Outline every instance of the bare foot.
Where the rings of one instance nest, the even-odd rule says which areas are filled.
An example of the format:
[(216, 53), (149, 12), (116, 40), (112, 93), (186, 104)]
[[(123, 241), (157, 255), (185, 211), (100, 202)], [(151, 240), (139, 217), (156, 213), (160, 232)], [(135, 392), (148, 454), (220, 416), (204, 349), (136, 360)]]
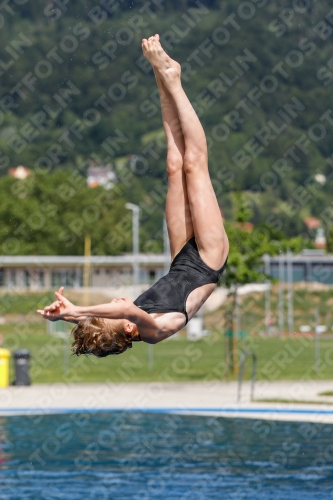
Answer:
[(159, 75), (165, 83), (170, 82), (170, 80), (178, 79), (180, 78), (181, 68), (179, 63), (174, 60), (165, 52), (160, 43), (158, 33), (148, 39), (142, 39), (142, 48), (144, 56), (149, 60), (153, 67), (155, 74)]

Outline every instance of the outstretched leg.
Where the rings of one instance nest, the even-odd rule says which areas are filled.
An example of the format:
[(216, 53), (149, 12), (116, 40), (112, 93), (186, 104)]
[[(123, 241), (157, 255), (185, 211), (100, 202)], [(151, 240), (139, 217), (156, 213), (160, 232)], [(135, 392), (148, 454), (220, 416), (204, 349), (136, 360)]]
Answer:
[(202, 126), (196, 114), (181, 85), (180, 78), (180, 65), (169, 57), (160, 46), (158, 34), (148, 40), (143, 39), (143, 47), (144, 53), (151, 63), (155, 72), (162, 80), (165, 87), (172, 97), (184, 137), (185, 146), (184, 161), (184, 169), (186, 180), (187, 195), (189, 202), (194, 233), (200, 254), (205, 262), (214, 269), (219, 269), (225, 261), (229, 250), (228, 241), (223, 225), (221, 213), (211, 182), (208, 169), (208, 159), (206, 139)]
[(160, 95), (162, 117), (167, 143), (167, 159), (166, 159), (168, 179), (168, 189), (166, 203), (166, 218), (170, 242), (171, 258), (173, 259), (185, 244), (194, 234), (187, 192), (185, 175), (183, 167), (185, 148), (184, 138), (173, 99), (169, 92), (165, 87), (158, 73), (155, 73), (157, 83)]

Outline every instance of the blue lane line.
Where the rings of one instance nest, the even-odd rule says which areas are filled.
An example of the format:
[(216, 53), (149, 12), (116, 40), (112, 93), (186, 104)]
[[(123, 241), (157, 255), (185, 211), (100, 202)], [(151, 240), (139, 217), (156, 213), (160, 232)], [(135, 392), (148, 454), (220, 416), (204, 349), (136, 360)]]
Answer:
[(101, 408), (97, 409), (83, 408), (25, 408), (1, 409), (0, 407), (0, 413), (36, 413), (40, 414), (47, 413), (87, 413), (110, 412), (152, 413), (189, 413), (193, 412), (212, 413), (258, 413), (303, 414), (322, 414), (333, 415), (333, 410), (315, 409), (289, 409), (257, 408), (190, 408), (186, 409), (176, 408), (132, 408), (128, 409), (124, 408)]

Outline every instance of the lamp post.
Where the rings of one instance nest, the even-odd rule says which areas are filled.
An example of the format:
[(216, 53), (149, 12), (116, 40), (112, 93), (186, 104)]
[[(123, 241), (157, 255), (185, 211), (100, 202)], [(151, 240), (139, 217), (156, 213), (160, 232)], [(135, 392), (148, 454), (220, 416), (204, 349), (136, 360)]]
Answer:
[(132, 234), (133, 256), (133, 295), (134, 293), (133, 301), (139, 294), (139, 213), (140, 209), (137, 205), (130, 203), (126, 203), (125, 207), (132, 211)]

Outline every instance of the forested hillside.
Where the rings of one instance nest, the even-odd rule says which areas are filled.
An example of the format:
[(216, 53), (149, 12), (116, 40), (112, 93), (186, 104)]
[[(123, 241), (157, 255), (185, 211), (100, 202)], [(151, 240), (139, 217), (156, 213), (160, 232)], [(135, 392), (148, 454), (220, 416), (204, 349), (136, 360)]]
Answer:
[[(59, 0), (50, 2), (13, 0), (0, 8), (0, 63), (1, 85), (0, 114), (0, 211), (2, 239), (15, 238), (21, 242), (16, 251), (3, 247), (1, 253), (59, 253), (79, 253), (85, 231), (94, 232), (95, 240), (105, 239), (120, 216), (108, 204), (110, 228), (106, 231), (107, 212), (90, 225), (84, 217), (75, 245), (66, 245), (75, 231), (68, 229), (68, 237), (57, 244), (27, 244), (28, 239), (52, 238), (50, 230), (41, 236), (30, 223), (26, 227), (26, 236), (17, 232), (17, 228), (28, 215), (39, 210), (44, 199), (42, 187), (57, 185), (57, 170), (62, 169), (61, 183), (75, 189), (81, 203), (72, 203), (69, 219), (59, 217), (68, 201), (67, 195), (54, 194), (59, 225), (67, 225), (82, 214), (84, 203), (91, 204), (98, 191), (81, 192), (80, 182), (73, 182), (73, 173), (83, 177), (90, 162), (113, 165), (119, 180), (111, 196), (113, 205), (122, 208), (127, 200), (141, 205), (142, 211), (142, 241), (152, 242), (142, 250), (159, 250), (162, 243), (161, 227), (165, 194), (165, 151), (156, 85), (152, 72), (141, 54), (141, 39), (160, 32), (163, 45), (170, 54), (182, 63), (183, 84), (198, 113), (206, 131), (210, 153), (210, 167), (217, 196), (227, 219), (233, 218), (232, 191), (246, 191), (253, 204), (255, 222), (282, 229), (288, 237), (304, 233), (303, 218), (311, 215), (320, 218), (328, 229), (333, 223), (331, 204), (333, 165), (333, 94), (333, 9), (326, 0), (266, 1), (182, 1), (151, 0), (147, 1), (107, 0), (103, 1)], [(6, 179), (8, 168), (23, 165), (37, 172), (36, 189), (32, 177), (29, 188), (21, 190), (20, 182)], [(129, 248), (131, 226), (118, 232), (125, 235), (118, 245), (103, 247), (100, 251), (112, 253)]]

